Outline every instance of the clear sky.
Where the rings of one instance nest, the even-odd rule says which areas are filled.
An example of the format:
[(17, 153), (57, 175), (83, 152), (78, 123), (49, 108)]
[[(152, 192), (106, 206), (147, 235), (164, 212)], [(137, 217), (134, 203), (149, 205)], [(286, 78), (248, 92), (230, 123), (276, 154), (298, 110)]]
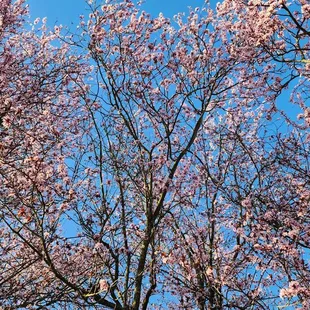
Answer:
[[(61, 24), (64, 26), (68, 26), (74, 32), (75, 27), (79, 24), (79, 15), (87, 15), (89, 11), (87, 0), (26, 0), (30, 7), (30, 20), (33, 20), (38, 17), (47, 17), (49, 26), (52, 27), (57, 24)], [(194, 8), (203, 6), (206, 0), (144, 0), (143, 9), (153, 16), (157, 16), (161, 12), (167, 17), (171, 17), (180, 12), (188, 13), (188, 7), (190, 6)], [(296, 115), (300, 113), (294, 105), (289, 104), (287, 99), (288, 93), (292, 90), (291, 87), (288, 91), (284, 91), (282, 96), (280, 96), (278, 102), (283, 100), (286, 104), (281, 104), (282, 109), (291, 114)], [(221, 0), (209, 0), (211, 7), (215, 7), (217, 2), (221, 2)], [(101, 0), (97, 0), (98, 4)], [(101, 1), (105, 3), (105, 0)]]
[[(26, 0), (30, 7), (31, 20), (33, 20), (37, 17), (48, 17), (48, 25), (52, 26), (56, 24), (61, 24), (69, 26), (72, 22), (75, 26), (79, 20), (79, 15), (87, 15), (87, 10), (88, 6), (85, 0)], [(167, 17), (171, 17), (179, 12), (188, 12), (188, 6), (194, 7), (202, 7), (205, 1), (203, 0), (146, 0), (143, 5), (143, 9), (154, 16), (157, 16), (161, 12)], [(218, 0), (211, 0), (211, 4), (215, 4)]]

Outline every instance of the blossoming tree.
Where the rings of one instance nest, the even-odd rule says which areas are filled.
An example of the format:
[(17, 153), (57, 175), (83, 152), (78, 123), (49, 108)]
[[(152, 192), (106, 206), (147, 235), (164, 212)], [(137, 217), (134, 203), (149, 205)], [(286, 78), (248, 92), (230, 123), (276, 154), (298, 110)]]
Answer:
[[(81, 16), (80, 33), (63, 35), (61, 29), (47, 30), (45, 20), (38, 21), (31, 31), (25, 31), (22, 25), (27, 12), (23, 2), (6, 0), (0, 6), (1, 71), (0, 212), (0, 261), (2, 272), (0, 276), (0, 304), (6, 309), (172, 309), (273, 309), (280, 307), (309, 308), (310, 182), (309, 172), (310, 112), (307, 106), (309, 83), (309, 6), (306, 2), (225, 0), (214, 11), (206, 4), (204, 9), (193, 9), (185, 16), (178, 14), (173, 22), (162, 15), (153, 18), (130, 0), (90, 4), (91, 12), (87, 18)], [(295, 104), (300, 119), (286, 113), (289, 101)]]

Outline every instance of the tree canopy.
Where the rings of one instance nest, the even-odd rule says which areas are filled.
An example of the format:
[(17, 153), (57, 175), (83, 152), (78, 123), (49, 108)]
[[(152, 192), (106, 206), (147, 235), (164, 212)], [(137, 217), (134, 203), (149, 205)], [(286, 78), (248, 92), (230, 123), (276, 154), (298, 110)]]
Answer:
[(309, 309), (310, 305), (310, 149), (310, 91), (310, 4), (305, 0), (222, 0), (214, 10), (209, 4), (169, 19), (162, 14), (154, 17), (141, 9), (140, 4), (130, 0), (91, 1), (88, 12), (82, 12), (79, 28), (74, 34), (61, 25), (49, 30), (45, 19), (36, 19), (32, 28), (25, 26), (30, 16), (25, 1), (1, 0), (0, 5), (0, 264), (0, 306), (4, 309), (113, 309), (122, 310), (157, 309)]

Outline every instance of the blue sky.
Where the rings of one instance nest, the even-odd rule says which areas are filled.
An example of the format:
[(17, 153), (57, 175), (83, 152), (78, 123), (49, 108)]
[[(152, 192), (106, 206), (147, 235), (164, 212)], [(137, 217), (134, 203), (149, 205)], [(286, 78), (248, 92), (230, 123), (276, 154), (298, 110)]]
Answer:
[[(33, 20), (37, 17), (48, 17), (48, 25), (52, 26), (56, 24), (60, 24), (70, 26), (70, 24), (76, 25), (79, 20), (79, 15), (87, 15), (88, 6), (85, 0), (26, 0), (30, 7), (30, 11), (31, 19)], [(156, 17), (161, 11), (166, 17), (171, 17), (179, 12), (188, 12), (188, 6), (195, 7), (202, 7), (204, 3), (204, 0), (146, 0), (143, 6), (144, 10)], [(211, 1), (215, 6), (216, 0)]]
[[(57, 24), (62, 24), (63, 26), (67, 26), (74, 32), (75, 27), (79, 24), (79, 16), (83, 15), (87, 16), (89, 11), (89, 7), (86, 0), (26, 0), (30, 7), (30, 20), (33, 20), (38, 17), (47, 17), (49, 26), (52, 27)], [(188, 7), (190, 6), (194, 8), (203, 6), (206, 0), (145, 0), (142, 8), (153, 16), (157, 16), (161, 12), (167, 17), (171, 18), (176, 14), (180, 12), (188, 13)], [(292, 91), (292, 85), (288, 90), (283, 92), (278, 101), (282, 109), (284, 110), (296, 119), (296, 115), (301, 111), (296, 107), (288, 102), (289, 93)], [(217, 2), (221, 2), (221, 0), (209, 0), (211, 7), (215, 7)], [(101, 0), (97, 0), (99, 4)]]

